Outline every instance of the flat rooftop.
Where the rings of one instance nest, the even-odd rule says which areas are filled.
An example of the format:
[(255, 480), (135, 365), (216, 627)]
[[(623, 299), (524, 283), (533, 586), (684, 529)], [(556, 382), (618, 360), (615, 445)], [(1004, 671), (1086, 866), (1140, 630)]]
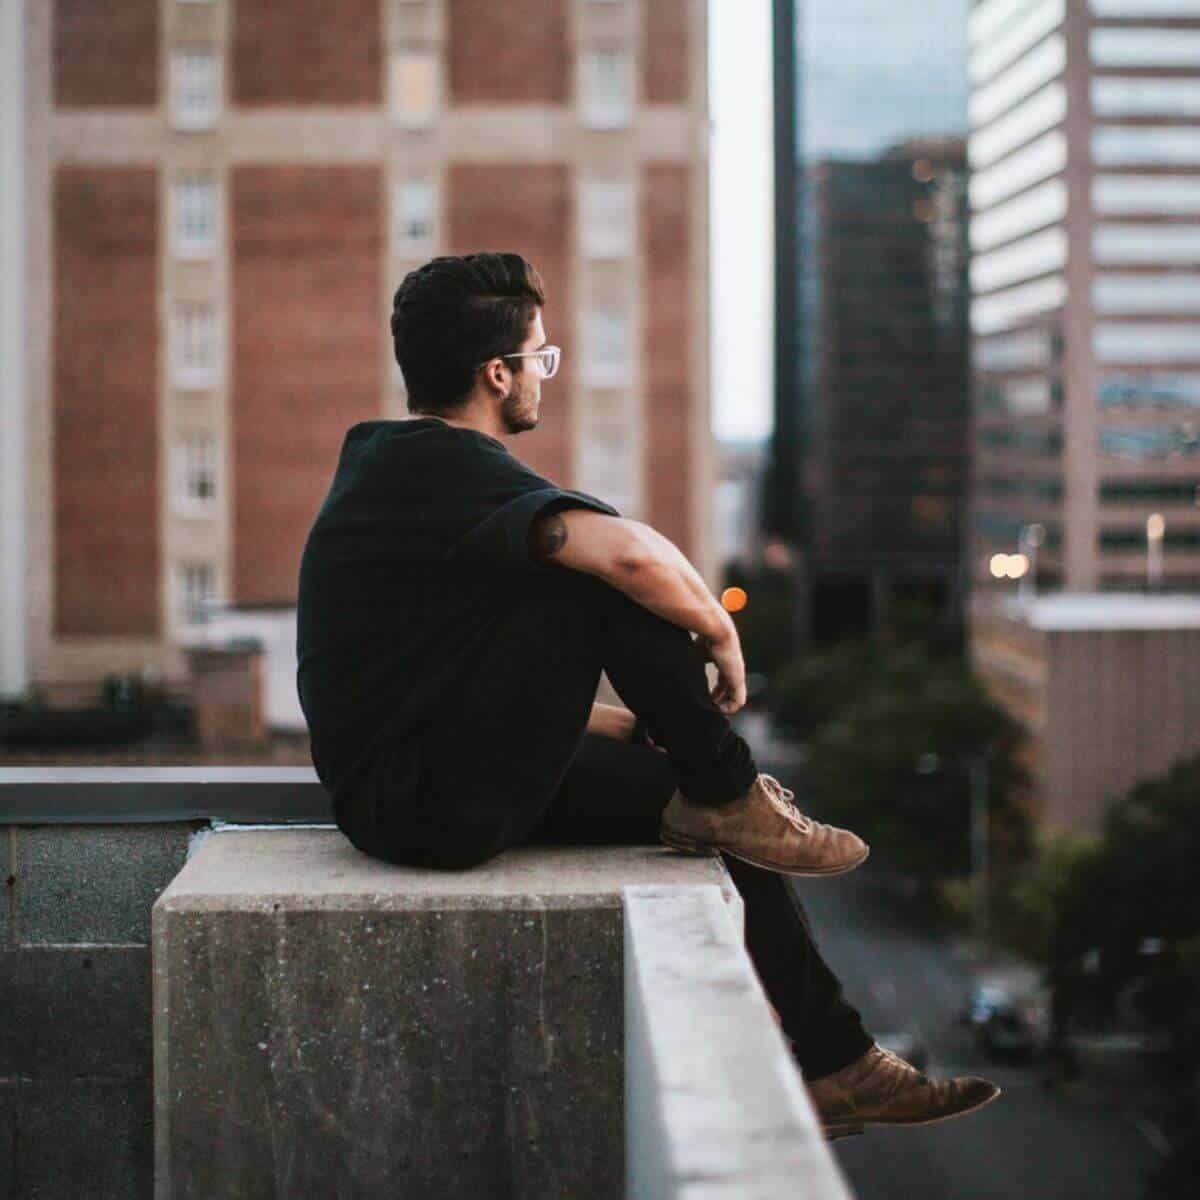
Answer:
[(993, 611), (1038, 630), (1049, 631), (1120, 631), (1200, 629), (1200, 594), (1153, 595), (1138, 593), (1077, 593), (1064, 592), (1042, 595), (1025, 600), (1017, 596), (1003, 596), (996, 601)]

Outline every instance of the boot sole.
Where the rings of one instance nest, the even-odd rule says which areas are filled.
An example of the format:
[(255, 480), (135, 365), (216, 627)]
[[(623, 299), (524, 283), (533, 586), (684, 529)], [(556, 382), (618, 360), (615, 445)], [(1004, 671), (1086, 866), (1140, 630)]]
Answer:
[(900, 1127), (933, 1124), (978, 1112), (1000, 1096), (1002, 1091), (998, 1088), (994, 1094), (971, 1107), (929, 1118), (919, 1119), (873, 1119), (867, 1118), (857, 1122), (823, 1125), (822, 1130), (830, 1140), (841, 1137), (863, 1132), (865, 1124), (894, 1127)]
[(680, 852), (696, 856), (712, 856), (718, 853), (724, 853), (766, 870), (797, 877), (829, 877), (847, 873), (861, 865), (869, 855), (869, 846), (856, 861), (831, 867), (799, 867), (758, 859), (733, 849), (673, 832), (660, 830), (660, 840), (666, 845)]

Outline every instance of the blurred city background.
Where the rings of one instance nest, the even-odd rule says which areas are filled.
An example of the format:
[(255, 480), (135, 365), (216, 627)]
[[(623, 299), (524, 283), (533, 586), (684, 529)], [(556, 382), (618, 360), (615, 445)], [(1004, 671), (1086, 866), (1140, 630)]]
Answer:
[(800, 888), (831, 960), (881, 1036), (930, 1070), (991, 1073), (1007, 1095), (970, 1121), (839, 1141), (836, 1153), (859, 1197), (1184, 1197), (1200, 1177), (1200, 341), (1200, 0), (291, 0), (0, 0), (0, 764), (310, 763), (295, 686), (295, 599), (299, 555), (349, 425), (408, 413), (387, 330), (393, 292), (405, 273), (438, 253), (520, 251), (547, 281), (546, 332), (565, 352), (534, 429), (509, 443), (514, 454), (559, 483), (595, 494), (671, 537), (717, 592), (735, 585), (751, 698), (735, 723), (807, 809), (852, 826), (873, 844), (870, 866), (845, 883)]

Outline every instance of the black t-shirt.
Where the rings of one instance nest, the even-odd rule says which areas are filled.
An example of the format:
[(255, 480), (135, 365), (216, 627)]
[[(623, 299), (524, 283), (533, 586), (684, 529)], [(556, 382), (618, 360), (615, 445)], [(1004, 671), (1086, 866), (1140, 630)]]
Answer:
[(457, 681), (465, 676), (523, 574), (567, 569), (555, 564), (539, 564), (531, 557), (528, 535), (531, 521), (542, 513), (580, 506), (620, 517), (618, 509), (585, 493), (562, 488), (516, 459), (497, 438), (430, 418), (364, 421), (348, 429), (330, 489), (307, 538), (300, 565), (297, 639), (299, 699), (308, 724), (314, 765), (322, 782), (337, 802), (339, 785), (384, 735), (399, 749)]

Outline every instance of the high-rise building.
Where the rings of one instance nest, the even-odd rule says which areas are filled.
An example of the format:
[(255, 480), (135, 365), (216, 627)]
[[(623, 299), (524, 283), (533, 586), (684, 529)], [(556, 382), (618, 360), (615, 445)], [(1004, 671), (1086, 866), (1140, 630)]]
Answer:
[(926, 617), (958, 611), (962, 504), (966, 494), (968, 461), (967, 266), (965, 146), (960, 139), (911, 139), (870, 161), (825, 160), (807, 171), (804, 350), (808, 428), (803, 458), (807, 521), (803, 560), (814, 636), (820, 639), (893, 628), (903, 608), (917, 606)]
[(919, 12), (878, 0), (776, 0), (776, 409), (764, 507), (765, 532), (792, 547), (801, 637), (821, 641), (888, 631), (907, 598), (947, 615), (958, 609), (967, 444), (965, 175), (963, 141), (966, 129), (965, 23), (956, 0), (930, 0)]
[(1072, 590), (1200, 589), (1200, 152), (1200, 6), (1193, 0), (979, 0), (969, 16), (972, 331), (975, 377), (970, 571), (981, 585), (1002, 581), (1040, 539), (1034, 564), (1038, 587)]
[(25, 465), (28, 532), (23, 598), (0, 600), (0, 617), (24, 625), (28, 672), (35, 681), (85, 680), (113, 670), (181, 670), (177, 644), (204, 605), (285, 606), (293, 602), (301, 543), (327, 487), (345, 428), (364, 418), (407, 415), (388, 330), (392, 293), (406, 272), (436, 254), (505, 249), (524, 253), (541, 271), (548, 289), (547, 335), (565, 349), (560, 375), (545, 389), (540, 426), (513, 442), (514, 453), (562, 483), (598, 494), (669, 535), (715, 584), (710, 514), (714, 473), (708, 382), (706, 5), (698, 0), (308, 0), (58, 0), (54, 3), (24, 2), (24, 198), (26, 384), (3, 401), (28, 419)]

